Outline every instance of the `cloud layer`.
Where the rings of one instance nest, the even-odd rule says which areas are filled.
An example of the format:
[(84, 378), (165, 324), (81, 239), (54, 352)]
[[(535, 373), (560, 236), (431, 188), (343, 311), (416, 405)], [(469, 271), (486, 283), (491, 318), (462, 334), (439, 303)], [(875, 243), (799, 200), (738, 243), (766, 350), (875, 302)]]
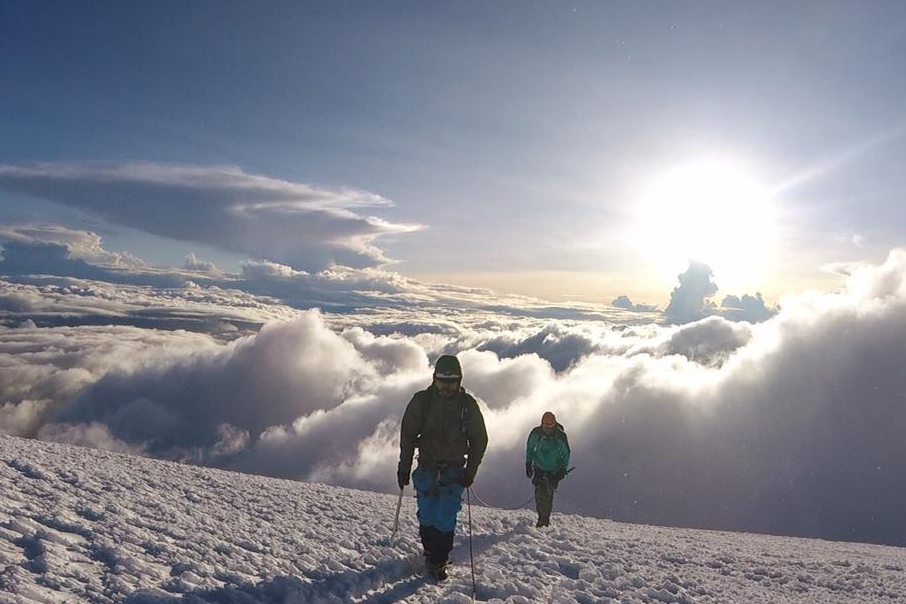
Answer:
[(0, 228), (0, 242), (5, 248), (0, 270), (9, 288), (15, 283), (15, 297), (30, 296), (42, 298), (41, 304), (22, 308), (12, 301), (0, 315), (0, 323), (15, 324), (30, 319), (40, 326), (119, 323), (135, 326), (208, 330), (211, 322), (256, 322), (256, 328), (270, 319), (288, 316), (292, 309), (319, 308), (344, 315), (344, 325), (367, 325), (381, 333), (447, 331), (449, 317), (459, 323), (515, 326), (537, 325), (548, 319), (577, 322), (600, 321), (631, 323), (651, 320), (642, 314), (598, 304), (553, 305), (546, 301), (518, 295), (499, 295), (486, 289), (426, 283), (383, 269), (336, 266), (313, 273), (270, 261), (245, 261), (239, 274), (229, 274), (189, 253), (182, 268), (153, 267), (128, 254), (104, 251), (97, 234), (49, 225), (19, 225)]
[(96, 214), (112, 222), (169, 238), (202, 243), (226, 250), (282, 263), (304, 270), (320, 270), (336, 264), (357, 268), (376, 266), (389, 261), (372, 242), (382, 235), (406, 232), (421, 228), (416, 225), (391, 223), (372, 216), (360, 216), (355, 210), (389, 205), (390, 201), (376, 194), (350, 189), (328, 190), (247, 173), (236, 167), (206, 167), (143, 163), (124, 164), (52, 163), (25, 167), (0, 164), (0, 189), (31, 195)]
[[(577, 469), (558, 491), (557, 509), (630, 521), (701, 526), (906, 544), (906, 487), (898, 476), (906, 445), (900, 434), (906, 419), (906, 378), (901, 366), (906, 350), (906, 252), (895, 250), (884, 264), (855, 271), (842, 294), (808, 294), (783, 300), (782, 310), (762, 324), (733, 323), (717, 315), (681, 326), (578, 324), (524, 321), (436, 318), (430, 330), (418, 330), (427, 316), (409, 321), (414, 333), (374, 334), (367, 321), (385, 329), (405, 316), (399, 309), (388, 322), (378, 314), (325, 315), (315, 310), (268, 322), (260, 331), (230, 339), (179, 331), (160, 332), (130, 327), (38, 328), (28, 324), (0, 330), (0, 425), (6, 433), (33, 435), (273, 475), (393, 491), (399, 419), (412, 393), (430, 382), (430, 362), (443, 351), (459, 351), (468, 387), (481, 399), (492, 441), (475, 488), (489, 502), (509, 506), (526, 499), (531, 489), (521, 470), (525, 436), (544, 410), (553, 410), (569, 432)], [(43, 292), (24, 288), (7, 294), (7, 306), (42, 305)]]

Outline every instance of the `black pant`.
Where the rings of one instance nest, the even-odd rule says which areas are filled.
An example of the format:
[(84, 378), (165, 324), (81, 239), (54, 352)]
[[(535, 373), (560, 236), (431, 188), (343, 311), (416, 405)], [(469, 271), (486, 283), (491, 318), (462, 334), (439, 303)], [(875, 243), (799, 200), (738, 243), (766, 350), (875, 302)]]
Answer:
[(555, 473), (541, 470), (536, 467), (534, 473), (532, 481), (535, 487), (535, 492), (536, 510), (540, 520), (548, 520), (553, 510), (553, 505), (554, 493), (559, 483), (559, 479), (555, 478)]
[(453, 547), (454, 535), (455, 531), (443, 532), (432, 526), (420, 525), (419, 532), (428, 562), (435, 565), (439, 565), (447, 562), (448, 556)]

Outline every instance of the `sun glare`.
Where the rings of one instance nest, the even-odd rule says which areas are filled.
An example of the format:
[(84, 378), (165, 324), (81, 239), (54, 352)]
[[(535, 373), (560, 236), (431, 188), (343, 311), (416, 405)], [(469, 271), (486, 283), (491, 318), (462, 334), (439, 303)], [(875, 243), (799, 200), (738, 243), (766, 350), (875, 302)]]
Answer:
[(717, 161), (707, 161), (678, 167), (660, 175), (646, 187), (637, 206), (634, 242), (655, 265), (660, 277), (674, 281), (690, 259), (707, 263), (715, 273), (715, 279), (723, 292), (750, 293), (736, 290), (758, 286), (774, 246), (776, 228), (770, 193), (744, 170), (731, 164)]

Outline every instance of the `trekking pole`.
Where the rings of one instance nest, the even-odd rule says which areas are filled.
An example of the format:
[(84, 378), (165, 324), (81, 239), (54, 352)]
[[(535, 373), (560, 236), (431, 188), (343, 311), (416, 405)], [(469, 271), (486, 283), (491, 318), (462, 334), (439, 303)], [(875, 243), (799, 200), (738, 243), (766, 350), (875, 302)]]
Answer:
[(390, 537), (389, 544), (392, 545), (395, 536), (398, 530), (399, 524), (399, 519), (404, 488), (400, 488), (399, 496), (396, 508), (394, 526)]
[(470, 560), (472, 579), (472, 602), (476, 602), (476, 592), (475, 571), (473, 554), (472, 533), (471, 506), (471, 487), (467, 491), (468, 514), (469, 528), (469, 546)]

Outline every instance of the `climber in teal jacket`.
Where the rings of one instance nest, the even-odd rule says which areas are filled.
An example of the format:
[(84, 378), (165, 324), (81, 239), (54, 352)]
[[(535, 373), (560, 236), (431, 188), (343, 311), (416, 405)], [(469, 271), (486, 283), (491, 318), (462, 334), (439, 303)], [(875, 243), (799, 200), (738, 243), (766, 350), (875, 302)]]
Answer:
[(541, 425), (533, 428), (528, 437), (526, 448), (526, 476), (531, 479), (535, 488), (536, 509), (539, 517), (535, 527), (549, 526), (551, 513), (553, 508), (553, 495), (560, 481), (566, 476), (570, 458), (570, 449), (567, 436), (562, 425), (557, 422), (553, 412), (547, 411), (542, 416)]

